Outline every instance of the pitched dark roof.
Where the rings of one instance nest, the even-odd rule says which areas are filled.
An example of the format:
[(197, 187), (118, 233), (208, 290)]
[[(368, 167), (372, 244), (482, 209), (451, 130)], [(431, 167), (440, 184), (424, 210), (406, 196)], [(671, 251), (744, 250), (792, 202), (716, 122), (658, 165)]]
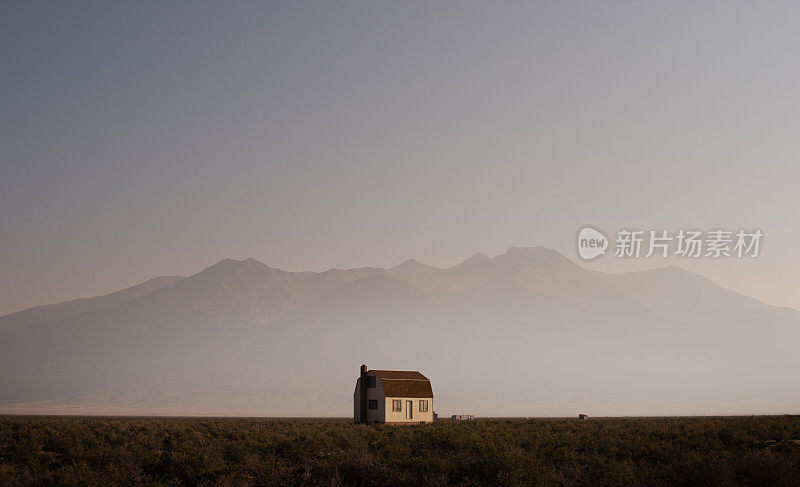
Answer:
[(405, 371), (383, 370), (371, 370), (367, 371), (379, 376), (382, 379), (400, 379), (423, 380), (427, 380), (429, 379), (417, 371)]
[(433, 394), (430, 382), (426, 377), (417, 371), (370, 370), (368, 372), (380, 377), (383, 384), (385, 397), (395, 397), (432, 398)]
[(389, 379), (382, 379), (384, 388), (385, 397), (393, 397), (432, 398), (433, 394), (430, 382), (426, 380), (425, 381), (419, 380)]

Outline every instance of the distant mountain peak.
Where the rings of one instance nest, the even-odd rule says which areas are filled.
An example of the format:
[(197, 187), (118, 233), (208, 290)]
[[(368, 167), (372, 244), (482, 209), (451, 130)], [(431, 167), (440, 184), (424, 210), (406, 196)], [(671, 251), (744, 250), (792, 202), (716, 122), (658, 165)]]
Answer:
[(393, 269), (395, 269), (407, 267), (427, 267), (426, 265), (413, 258), (411, 258), (392, 268)]
[(224, 272), (233, 271), (237, 269), (264, 268), (268, 268), (268, 266), (251, 257), (243, 260), (238, 260), (231, 258), (226, 258), (207, 268), (200, 272), (206, 272), (210, 271), (219, 272)]
[(438, 268), (422, 263), (417, 260), (412, 258), (407, 260), (400, 264), (396, 266), (391, 268), (390, 271), (418, 270), (439, 270)]
[(469, 258), (456, 265), (451, 268), (451, 270), (462, 269), (474, 266), (491, 260), (489, 256), (482, 252), (478, 252)]
[(226, 258), (200, 271), (203, 272), (214, 270), (230, 269), (237, 266), (242, 262), (235, 259), (230, 258)]
[(403, 278), (415, 279), (422, 278), (435, 274), (441, 271), (441, 269), (422, 263), (415, 259), (409, 259), (400, 264), (388, 270), (393, 275)]
[(267, 268), (272, 269), (271, 267), (251, 257), (249, 257), (241, 262), (241, 265), (247, 268), (253, 267), (258, 268), (262, 268), (266, 269)]

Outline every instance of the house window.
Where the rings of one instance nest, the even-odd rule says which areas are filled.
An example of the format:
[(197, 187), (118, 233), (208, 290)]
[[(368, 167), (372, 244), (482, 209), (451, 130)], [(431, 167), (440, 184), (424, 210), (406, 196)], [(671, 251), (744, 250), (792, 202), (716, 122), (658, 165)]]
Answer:
[(371, 409), (378, 409), (378, 401), (376, 400), (369, 400), (368, 408)]
[(427, 412), (428, 410), (428, 400), (419, 400), (419, 411), (422, 412)]
[(400, 412), (402, 409), (402, 401), (400, 400), (392, 400), (392, 411), (396, 412)]
[(375, 388), (376, 386), (376, 376), (367, 376), (367, 387), (370, 388)]

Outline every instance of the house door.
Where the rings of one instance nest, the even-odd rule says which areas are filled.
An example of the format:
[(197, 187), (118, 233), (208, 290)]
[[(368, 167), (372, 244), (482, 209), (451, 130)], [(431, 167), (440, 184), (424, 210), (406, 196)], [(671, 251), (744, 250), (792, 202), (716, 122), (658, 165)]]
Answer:
[(407, 402), (406, 400), (406, 419), (413, 419), (413, 401), (408, 400)]

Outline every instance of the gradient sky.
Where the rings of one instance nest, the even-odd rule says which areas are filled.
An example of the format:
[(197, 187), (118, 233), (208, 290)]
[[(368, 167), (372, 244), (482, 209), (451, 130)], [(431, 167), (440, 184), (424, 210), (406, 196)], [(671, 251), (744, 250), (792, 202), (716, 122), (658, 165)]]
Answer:
[(584, 266), (613, 273), (674, 263), (769, 303), (800, 308), (800, 195), (800, 62), (800, 7), (790, 2), (520, 2), (336, 2), (271, 4), (264, 2), (2, 2), (0, 18), (0, 314), (67, 299), (103, 294), (163, 274), (191, 274), (221, 259), (250, 257), (287, 270), (324, 270), (331, 267), (390, 266), (412, 257), (433, 265), (450, 266), (480, 250), (494, 256), (512, 246), (546, 245), (576, 259), (575, 234), (586, 223), (612, 233), (621, 228), (666, 229), (761, 228), (765, 235), (761, 256), (754, 260), (621, 260), (607, 256)]

